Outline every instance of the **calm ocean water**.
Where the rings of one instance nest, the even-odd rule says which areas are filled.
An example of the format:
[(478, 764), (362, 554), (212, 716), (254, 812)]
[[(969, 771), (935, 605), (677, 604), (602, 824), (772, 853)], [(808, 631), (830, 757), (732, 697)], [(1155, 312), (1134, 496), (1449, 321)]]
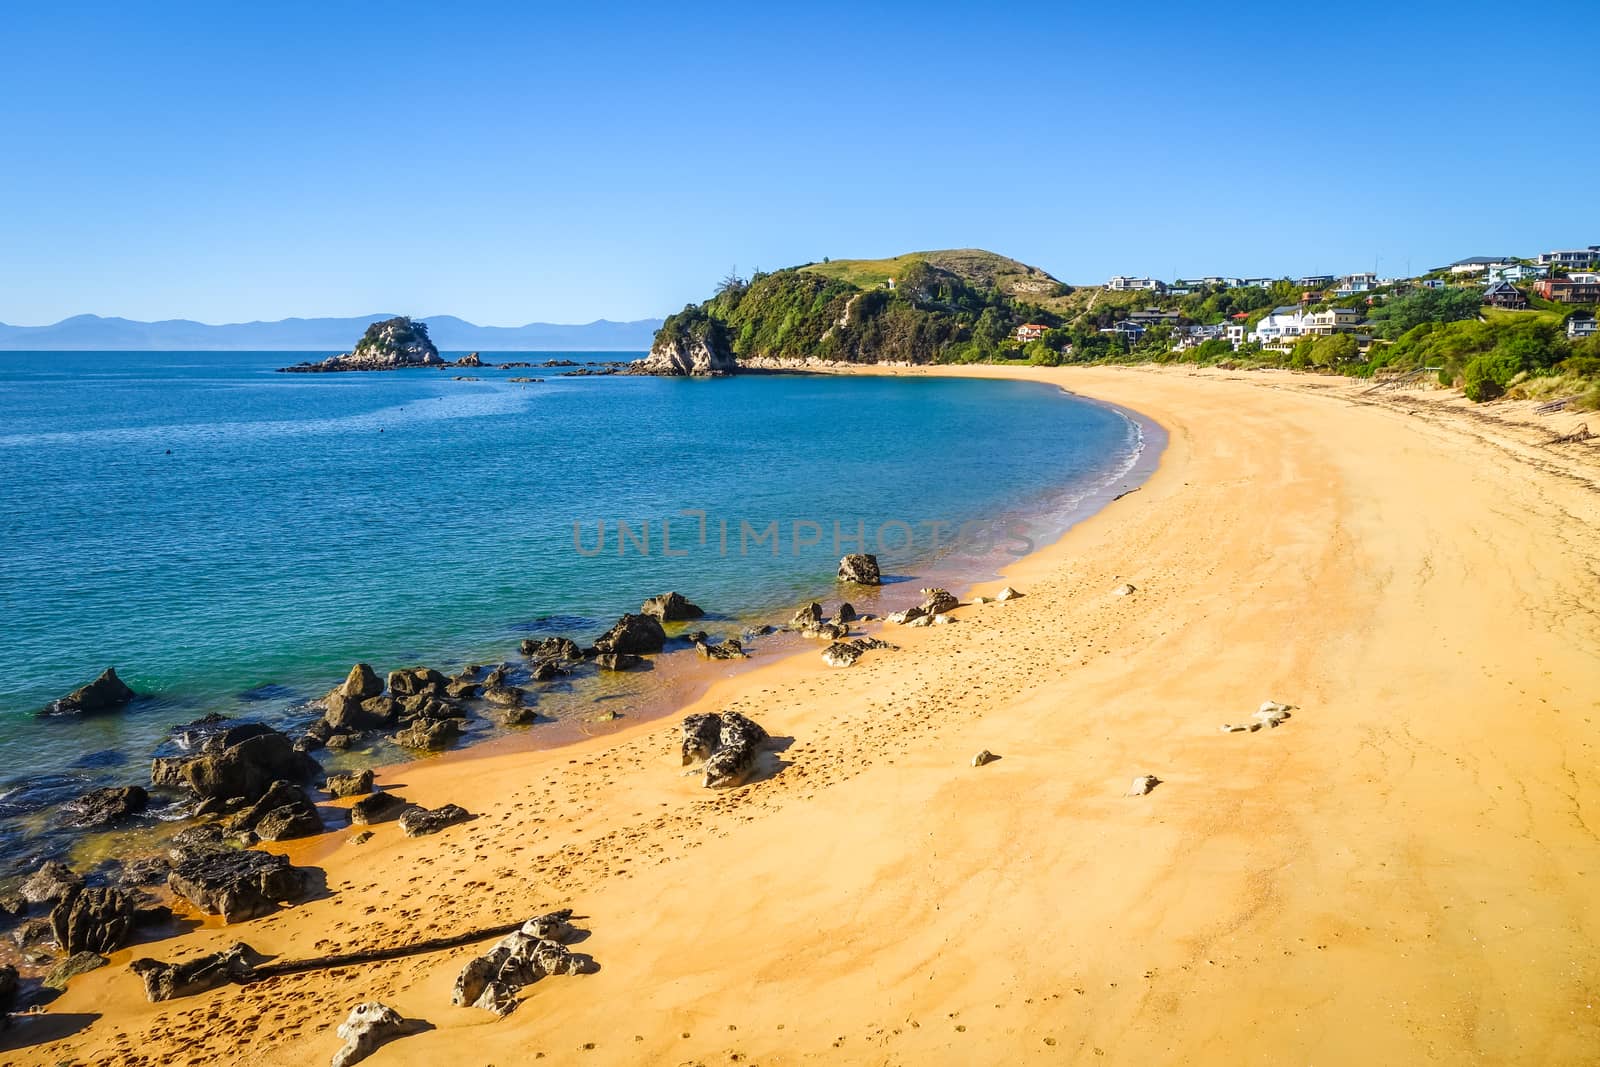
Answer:
[[(0, 820), (7, 816), (7, 782), (60, 778), (62, 792), (105, 781), (142, 781), (147, 758), (173, 725), (212, 711), (290, 721), (359, 659), (385, 670), (418, 662), (441, 667), (509, 659), (525, 635), (564, 632), (586, 643), (648, 595), (676, 588), (711, 611), (705, 629), (734, 634), (749, 620), (781, 621), (801, 598), (836, 599), (834, 522), (848, 538), (861, 526), (889, 573), (918, 578), (953, 558), (931, 546), (932, 520), (946, 543), (966, 520), (1001, 520), (1039, 530), (1126, 469), (1140, 432), (1121, 412), (1034, 384), (950, 380), (757, 376), (711, 381), (623, 377), (558, 377), (558, 368), (284, 376), (273, 369), (304, 357), (281, 353), (0, 353)], [(78, 721), (36, 718), (37, 709), (110, 665), (148, 699), (121, 713)], [(540, 707), (562, 715), (562, 701), (593, 702), (596, 693), (567, 685)], [(605, 694), (623, 704), (650, 684), (642, 675)], [(542, 361), (552, 354), (485, 354), (485, 359)], [(779, 540), (742, 544), (776, 520)], [(672, 556), (663, 553), (662, 521), (671, 519)], [(992, 573), (997, 551), (967, 567)], [(617, 521), (633, 533), (619, 556)]]

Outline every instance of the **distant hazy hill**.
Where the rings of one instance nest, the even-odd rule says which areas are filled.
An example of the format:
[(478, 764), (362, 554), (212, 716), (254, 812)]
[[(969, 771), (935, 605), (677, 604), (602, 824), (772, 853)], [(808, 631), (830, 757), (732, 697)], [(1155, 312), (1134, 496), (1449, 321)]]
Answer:
[(918, 363), (990, 359), (1022, 323), (1057, 326), (1071, 288), (1042, 270), (984, 250), (962, 249), (911, 253), (883, 260), (838, 260), (758, 274), (748, 281), (730, 277), (713, 297), (668, 318), (656, 336), (653, 353), (666, 362), (732, 369), (736, 361), (801, 357), (850, 362), (904, 361)]
[[(279, 321), (213, 325), (187, 320), (147, 322), (87, 315), (76, 316), (48, 326), (26, 327), (0, 324), (0, 350), (222, 350), (324, 352), (328, 354), (349, 351), (371, 323), (395, 317), (390, 312), (350, 318), (285, 319)], [(661, 319), (621, 322), (602, 320), (580, 325), (536, 323), (515, 327), (481, 327), (453, 316), (426, 317), (433, 341), (444, 351), (630, 351), (647, 349)]]

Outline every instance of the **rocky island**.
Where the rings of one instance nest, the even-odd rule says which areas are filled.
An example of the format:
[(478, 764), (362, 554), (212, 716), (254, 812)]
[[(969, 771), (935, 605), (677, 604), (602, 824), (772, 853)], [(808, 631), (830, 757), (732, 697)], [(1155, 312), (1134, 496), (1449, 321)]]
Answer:
[[(313, 373), (390, 370), (417, 367), (443, 368), (454, 365), (442, 358), (429, 336), (426, 323), (402, 316), (371, 324), (351, 352), (333, 356), (319, 362), (307, 362), (279, 369), (282, 373)], [(462, 361), (465, 366), (481, 366), (473, 352), (470, 362)]]

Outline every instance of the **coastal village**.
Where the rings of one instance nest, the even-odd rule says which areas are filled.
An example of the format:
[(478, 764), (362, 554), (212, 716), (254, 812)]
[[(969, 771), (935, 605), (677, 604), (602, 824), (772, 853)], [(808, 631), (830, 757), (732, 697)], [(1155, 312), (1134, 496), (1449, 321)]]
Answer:
[[(1290, 278), (1211, 276), (1167, 282), (1153, 277), (1114, 276), (1105, 283), (1102, 292), (1122, 297), (1112, 321), (1098, 330), (1132, 344), (1151, 339), (1170, 343), (1170, 350), (1180, 354), (1208, 342), (1224, 341), (1232, 352), (1266, 351), (1291, 353), (1302, 339), (1349, 334), (1363, 353), (1378, 339), (1369, 312), (1391, 300), (1420, 290), (1474, 293), (1483, 308), (1499, 312), (1542, 312), (1559, 316), (1562, 331), (1569, 340), (1584, 340), (1596, 332), (1596, 306), (1600, 304), (1600, 244), (1578, 248), (1546, 251), (1533, 257), (1472, 255), (1416, 276), (1380, 278), (1376, 270), (1343, 275), (1311, 274)], [(1011, 339), (1020, 346), (1044, 340), (1051, 327), (1031, 322), (1017, 326)], [(1204, 307), (1208, 297), (1228, 292), (1236, 311), (1222, 312)]]

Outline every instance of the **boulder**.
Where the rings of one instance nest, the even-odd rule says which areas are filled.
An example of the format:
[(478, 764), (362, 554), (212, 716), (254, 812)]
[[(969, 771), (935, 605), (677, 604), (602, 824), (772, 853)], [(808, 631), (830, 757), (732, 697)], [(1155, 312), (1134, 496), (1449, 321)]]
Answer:
[(354, 803), (349, 810), (352, 824), (357, 825), (367, 825), (387, 821), (395, 818), (410, 806), (405, 800), (395, 794), (386, 792), (375, 792)]
[(699, 713), (686, 716), (681, 725), (681, 744), (682, 766), (688, 766), (697, 761), (706, 759), (721, 744), (721, 717), (716, 713)]
[(923, 588), (921, 591), (925, 598), (921, 605), (922, 612), (927, 615), (935, 615), (948, 612), (960, 606), (959, 600), (944, 588)]
[(642, 665), (644, 661), (641, 656), (628, 653), (606, 652), (599, 654), (596, 658), (597, 665), (600, 669), (608, 671), (621, 671), (631, 669)]
[(396, 733), (394, 737), (395, 744), (418, 751), (438, 751), (449, 747), (460, 735), (460, 728), (457, 719), (419, 719), (410, 726)]
[(515, 1008), (517, 992), (545, 975), (569, 975), (583, 973), (590, 969), (586, 960), (569, 952), (562, 943), (574, 933), (570, 924), (571, 908), (529, 919), (520, 929), (504, 937), (486, 953), (469, 961), (457, 977), (452, 993), (452, 1003), (458, 1006), (475, 1006), (502, 1017)]
[(659, 620), (647, 615), (624, 614), (612, 628), (594, 644), (599, 653), (638, 654), (660, 652), (665, 644), (666, 634)]
[(133, 960), (128, 968), (143, 981), (147, 997), (152, 1003), (199, 994), (226, 984), (248, 981), (253, 975), (253, 962), (260, 958), (248, 945), (237, 943), (230, 948), (182, 963), (170, 964), (148, 958)]
[(738, 712), (729, 710), (720, 714), (719, 746), (730, 747), (742, 745), (759, 746), (764, 744), (770, 739), (765, 729), (749, 718)]
[(993, 598), (997, 601), (1004, 602), (1019, 598), (1024, 595), (1011, 587), (1006, 586)]
[(822, 651), (822, 658), (828, 665), (836, 667), (847, 667), (853, 665), (865, 652), (875, 649), (892, 649), (896, 646), (874, 638), (862, 638), (851, 641), (835, 642)]
[(26, 950), (33, 947), (51, 943), (53, 939), (53, 929), (48, 919), (29, 919), (18, 925), (11, 935), (13, 941), (21, 949)]
[(91, 951), (83, 951), (74, 954), (53, 967), (43, 978), (43, 985), (51, 990), (64, 991), (72, 978), (107, 965), (110, 961), (103, 956)]
[(816, 602), (811, 602), (795, 612), (790, 621), (790, 627), (797, 629), (803, 629), (814, 626), (822, 620), (824, 612), (821, 605)]
[(345, 1022), (339, 1025), (336, 1033), (345, 1043), (333, 1056), (330, 1067), (348, 1067), (367, 1058), (387, 1041), (419, 1031), (423, 1023), (406, 1019), (393, 1009), (376, 1001), (362, 1003), (354, 1008)]
[(143, 811), (148, 804), (148, 794), (144, 788), (137, 786), (123, 787), (109, 787), (92, 790), (68, 803), (67, 810), (73, 813), (72, 825), (82, 828), (87, 828), (107, 825)]
[(173, 892), (208, 914), (219, 914), (229, 923), (246, 920), (269, 913), (276, 905), (298, 899), (309, 890), (307, 870), (292, 866), (285, 857), (254, 850), (206, 849), (188, 853), (169, 874), (168, 885)]
[(1160, 779), (1153, 775), (1142, 775), (1134, 778), (1126, 795), (1133, 796), (1140, 796), (1148, 794), (1161, 783)]
[(108, 667), (95, 679), (51, 703), (45, 711), (49, 714), (90, 714), (117, 709), (131, 702), (137, 696), (117, 675), (114, 668)]
[(1136, 591), (1136, 587), (1129, 583), (1124, 583), (1119, 585), (1112, 591), (1114, 595), (1121, 597), (1130, 596)]
[(501, 716), (501, 722), (508, 726), (522, 726), (535, 724), (539, 719), (539, 714), (535, 708), (524, 706), (504, 709)]
[(51, 915), (50, 920), (56, 943), (65, 953), (87, 952), (110, 954), (126, 943), (134, 923), (135, 908), (131, 898), (118, 888), (88, 888), (74, 892), (57, 904)]
[(124, 887), (137, 887), (165, 883), (170, 867), (170, 861), (164, 856), (149, 856), (124, 861), (117, 882)]
[(536, 642), (531, 639), (526, 639), (521, 642), (520, 649), (523, 655), (543, 660), (562, 660), (575, 661), (582, 658), (582, 653), (577, 643), (566, 637), (549, 637)]
[(478, 352), (471, 352), (466, 355), (456, 360), (455, 365), (459, 367), (480, 367), (483, 365)]
[(848, 625), (830, 622), (818, 622), (806, 626), (797, 630), (798, 635), (805, 638), (835, 641), (848, 636), (849, 630)]
[(427, 667), (414, 667), (391, 672), (388, 678), (388, 687), (391, 695), (398, 697), (422, 694), (445, 696), (447, 681), (446, 677), (438, 671)]
[(910, 625), (927, 614), (924, 609), (919, 606), (914, 606), (903, 611), (889, 613), (886, 617), (887, 622), (903, 625)]
[(704, 611), (677, 592), (669, 592), (646, 600), (640, 610), (642, 614), (655, 617), (664, 622), (692, 620), (704, 616)]
[(0, 894), (0, 924), (6, 924), (26, 916), (30, 905), (18, 895), (8, 894)]
[(344, 683), (333, 690), (357, 702), (373, 697), (380, 696), (384, 690), (384, 682), (368, 663), (356, 663), (351, 669)]
[(730, 788), (741, 784), (754, 768), (758, 757), (758, 747), (749, 743), (722, 746), (706, 760), (703, 783), (706, 788)]
[(446, 694), (449, 698), (457, 700), (468, 700), (477, 698), (481, 687), (480, 683), (467, 678), (456, 676), (447, 680), (446, 687)]
[(858, 620), (859, 616), (853, 606), (847, 602), (842, 602), (831, 620), (838, 624), (847, 624)]
[(54, 904), (83, 888), (84, 880), (64, 864), (54, 861), (48, 861), (18, 886), (18, 893), (23, 900), (31, 904)]
[(877, 586), (881, 584), (881, 578), (877, 556), (870, 554), (847, 554), (840, 560), (837, 579), (863, 585)]
[(543, 682), (551, 680), (563, 672), (558, 660), (551, 659), (536, 661), (529, 670), (530, 681)]
[(336, 689), (325, 698), (325, 710), (323, 720), (331, 732), (346, 732), (380, 728), (392, 722), (397, 708), (396, 702), (391, 698), (380, 695), (361, 698), (351, 696)]
[(304, 781), (321, 772), (314, 758), (295, 749), (293, 742), (280, 732), (258, 724), (249, 724), (209, 738), (200, 755), (184, 763), (181, 771), (183, 780), (200, 799), (241, 797), (247, 800), (257, 800), (278, 780)]
[(506, 685), (498, 685), (484, 688), (482, 692), (482, 699), (488, 703), (504, 707), (521, 707), (525, 702), (526, 691), (518, 687)]
[(464, 808), (454, 804), (447, 804), (439, 808), (430, 810), (417, 805), (410, 806), (400, 814), (398, 824), (403, 834), (408, 837), (417, 837), (435, 833), (449, 826), (468, 820), (472, 817)]
[(701, 658), (725, 660), (748, 658), (748, 654), (743, 650), (742, 643), (736, 638), (730, 637), (720, 643), (712, 644), (703, 639), (694, 642), (694, 647)]
[(980, 751), (972, 757), (971, 766), (977, 768), (984, 766), (993, 761), (998, 757), (986, 749)]
[(311, 836), (324, 832), (324, 824), (314, 805), (307, 801), (301, 803), (286, 805), (274, 808), (262, 815), (252, 830), (261, 841), (273, 842)]
[(153, 757), (151, 767), (151, 780), (153, 785), (160, 788), (185, 788), (187, 783), (184, 777), (184, 767), (196, 757), (192, 756)]
[(359, 772), (329, 774), (326, 784), (327, 792), (334, 797), (364, 796), (371, 793), (374, 785), (375, 775), (371, 769), (365, 769)]

